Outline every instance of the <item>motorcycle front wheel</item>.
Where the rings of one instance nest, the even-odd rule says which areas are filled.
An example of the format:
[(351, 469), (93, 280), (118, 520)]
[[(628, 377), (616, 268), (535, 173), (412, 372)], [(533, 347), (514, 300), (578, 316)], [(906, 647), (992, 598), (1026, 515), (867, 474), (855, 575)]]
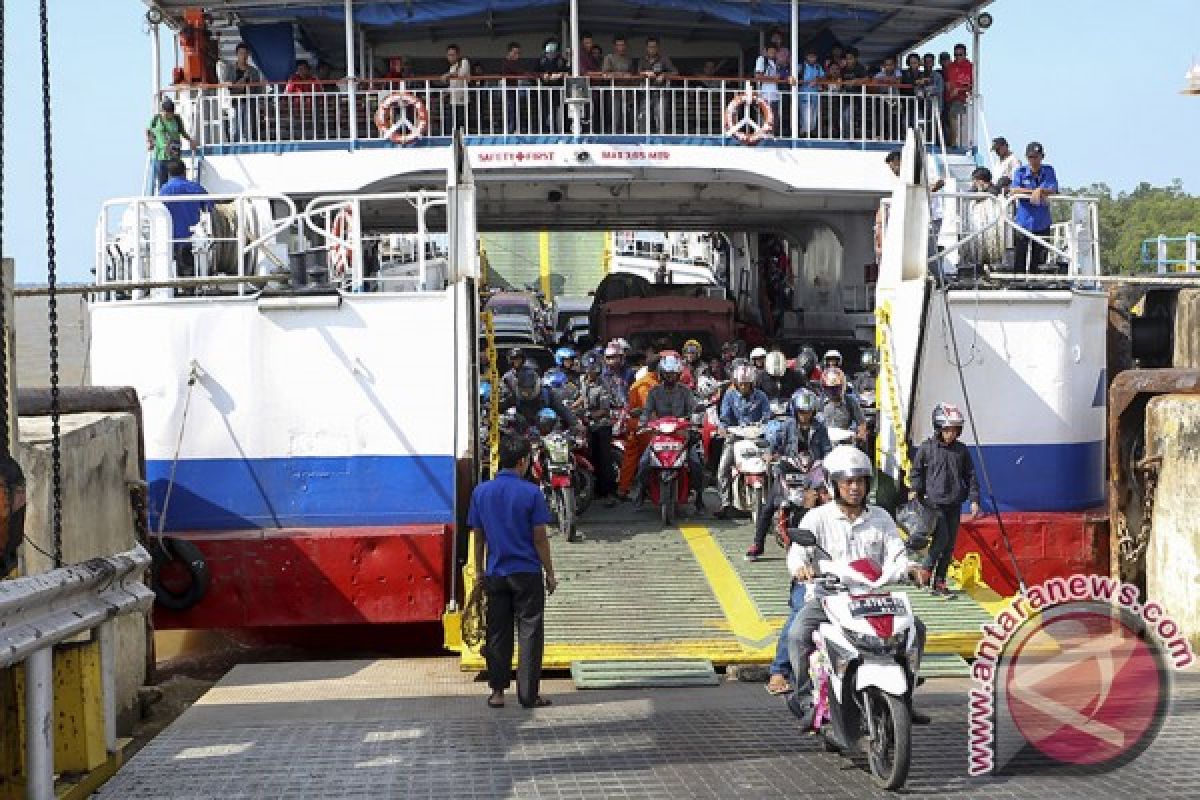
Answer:
[(664, 476), (661, 482), (660, 489), (660, 504), (662, 525), (669, 527), (674, 524), (676, 505), (676, 494), (677, 488), (673, 482)]
[(568, 488), (561, 488), (556, 491), (557, 499), (556, 505), (559, 513), (559, 527), (568, 542), (573, 542), (577, 541), (576, 526), (575, 490)]
[(577, 514), (584, 514), (590, 507), (595, 497), (595, 476), (590, 472), (584, 469), (576, 469), (573, 475), (574, 487), (577, 499)]
[(868, 764), (876, 785), (885, 790), (896, 790), (905, 784), (911, 761), (911, 714), (903, 698), (884, 693), (876, 689), (868, 689), (875, 736), (867, 742)]
[(763, 509), (763, 489), (760, 485), (749, 489), (749, 508), (754, 523), (757, 524), (758, 515), (762, 513)]

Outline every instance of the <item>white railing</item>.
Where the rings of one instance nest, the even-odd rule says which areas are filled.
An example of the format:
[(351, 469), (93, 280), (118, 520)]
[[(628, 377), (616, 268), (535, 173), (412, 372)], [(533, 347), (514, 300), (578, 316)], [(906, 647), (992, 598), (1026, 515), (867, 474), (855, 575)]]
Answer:
[[(592, 78), (582, 97), (578, 125), (569, 111), (566, 91), (561, 83), (545, 83), (537, 78), (479, 78), (462, 87), (448, 87), (444, 81), (417, 79), (402, 81), (358, 81), (352, 86), (329, 82), (305, 91), (288, 93), (282, 85), (264, 85), (237, 96), (220, 87), (174, 89), (182, 116), (201, 147), (235, 144), (343, 143), (392, 139), (398, 144), (424, 137), (444, 137), (461, 128), (467, 135), (515, 138), (571, 134), (628, 137), (708, 137), (723, 145), (739, 145), (738, 134), (748, 134), (753, 139), (902, 144), (908, 126), (919, 127), (926, 142), (941, 142), (935, 102), (901, 87), (873, 85), (800, 89), (781, 84), (776, 93), (760, 81), (678, 78), (662, 84), (639, 78)], [(795, 131), (791, 124), (793, 103), (797, 106)], [(380, 116), (381, 103), (388, 106)]]
[[(203, 285), (206, 291), (246, 294), (269, 282), (304, 283), (310, 270), (324, 275), (319, 280), (346, 291), (438, 291), (450, 280), (447, 235), (427, 229), (427, 212), (447, 205), (447, 191), (413, 192), (316, 197), (300, 211), (288, 196), (273, 194), (230, 194), (129, 197), (107, 201), (102, 207), (96, 229), (96, 287), (110, 299), (169, 298)], [(198, 223), (190, 226), (186, 235), (175, 235), (172, 213), (195, 213), (178, 208), (183, 205), (201, 204)], [(365, 218), (375, 223), (364, 229)]]
[(95, 629), (100, 649), (100, 673), (107, 752), (116, 753), (116, 703), (114, 619), (123, 614), (149, 611), (155, 595), (143, 582), (143, 575), (152, 558), (142, 546), (133, 550), (36, 575), (0, 581), (0, 669), (25, 664), (25, 710), (24, 774), (26, 797), (44, 800), (55, 797), (54, 758), (54, 689), (53, 646)]
[(1016, 204), (1023, 199), (1018, 196), (999, 196), (983, 193), (940, 192), (944, 223), (937, 240), (944, 248), (941, 254), (931, 254), (930, 262), (948, 259), (961, 265), (981, 266), (1001, 275), (1026, 271), (1015, 263), (1015, 252), (1022, 238), (1028, 240), (1030, 251), (1035, 244), (1047, 254), (1044, 261), (1034, 262), (1028, 273), (1053, 272), (1070, 277), (1082, 277), (1102, 275), (1098, 229), (1098, 201), (1093, 197), (1058, 195), (1045, 198), (1054, 219), (1049, 231), (1039, 234), (1017, 224), (1014, 215)]

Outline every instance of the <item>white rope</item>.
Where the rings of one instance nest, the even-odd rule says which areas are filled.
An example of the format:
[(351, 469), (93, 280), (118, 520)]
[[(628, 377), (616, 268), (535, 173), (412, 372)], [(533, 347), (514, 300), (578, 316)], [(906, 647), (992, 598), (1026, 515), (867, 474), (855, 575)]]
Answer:
[(199, 367), (196, 361), (191, 360), (187, 382), (187, 391), (176, 447), (159, 519), (158, 534), (160, 541), (163, 534), (170, 500), (174, 484), (188, 417), (193, 390), (199, 376)]

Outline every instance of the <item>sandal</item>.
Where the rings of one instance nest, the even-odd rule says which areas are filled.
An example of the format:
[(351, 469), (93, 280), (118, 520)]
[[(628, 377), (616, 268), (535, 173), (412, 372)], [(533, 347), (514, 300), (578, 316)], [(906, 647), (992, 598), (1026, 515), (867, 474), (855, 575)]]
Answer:
[(778, 683), (773, 683), (769, 681), (766, 685), (766, 690), (771, 694), (777, 696), (791, 693), (793, 690), (789, 683), (785, 680), (783, 680)]
[(487, 700), (488, 707), (494, 709), (501, 709), (505, 707), (505, 702), (502, 694), (497, 693), (493, 693)]
[(552, 701), (546, 698), (539, 696), (533, 702), (528, 704), (524, 703), (520, 704), (525, 708), (529, 709), (546, 707), (552, 705)]

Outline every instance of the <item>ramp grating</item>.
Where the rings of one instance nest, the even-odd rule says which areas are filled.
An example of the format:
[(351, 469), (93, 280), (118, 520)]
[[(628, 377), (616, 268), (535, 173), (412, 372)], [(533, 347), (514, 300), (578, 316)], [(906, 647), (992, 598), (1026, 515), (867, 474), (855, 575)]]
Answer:
[(967, 662), (959, 655), (955, 653), (936, 653), (927, 652), (921, 660), (920, 675), (926, 678), (965, 678), (970, 676), (970, 668)]
[(612, 689), (717, 686), (720, 682), (711, 661), (696, 659), (682, 660), (600, 661), (576, 661), (571, 666), (571, 674), (577, 689)]

